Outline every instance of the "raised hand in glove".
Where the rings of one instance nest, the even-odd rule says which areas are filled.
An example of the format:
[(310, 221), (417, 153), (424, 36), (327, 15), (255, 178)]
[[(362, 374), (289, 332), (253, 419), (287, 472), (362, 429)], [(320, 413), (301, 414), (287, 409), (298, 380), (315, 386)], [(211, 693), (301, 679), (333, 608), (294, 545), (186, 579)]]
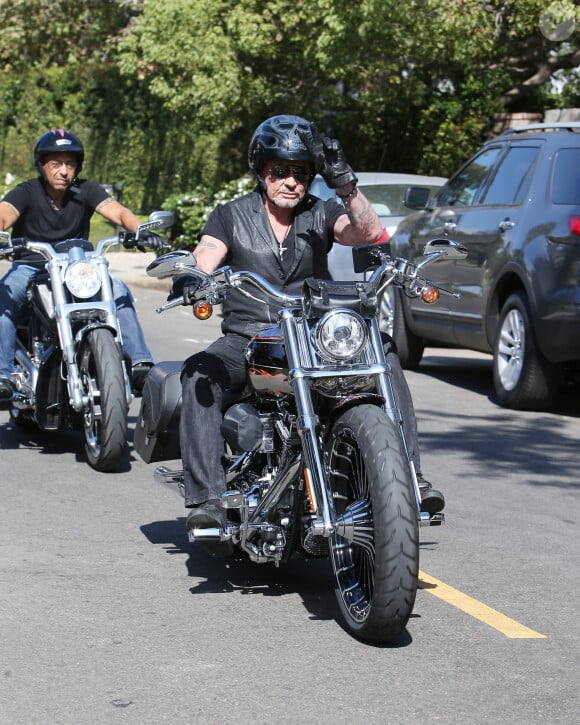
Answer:
[(137, 241), (137, 245), (143, 252), (145, 247), (146, 247), (152, 250), (157, 250), (162, 249), (168, 246), (165, 240), (160, 236), (148, 230), (144, 230), (139, 233)]
[(180, 297), (183, 297), (183, 304), (186, 304), (190, 302), (193, 295), (199, 289), (201, 282), (198, 278), (189, 274), (177, 275), (173, 280), (172, 287), (166, 301), (172, 301)]
[(322, 135), (315, 123), (310, 122), (310, 135), (303, 131), (298, 131), (298, 135), (312, 156), (316, 171), (322, 176), (329, 187), (335, 189), (346, 185), (352, 182), (357, 183), (357, 178), (350, 166), (347, 162), (339, 141)]

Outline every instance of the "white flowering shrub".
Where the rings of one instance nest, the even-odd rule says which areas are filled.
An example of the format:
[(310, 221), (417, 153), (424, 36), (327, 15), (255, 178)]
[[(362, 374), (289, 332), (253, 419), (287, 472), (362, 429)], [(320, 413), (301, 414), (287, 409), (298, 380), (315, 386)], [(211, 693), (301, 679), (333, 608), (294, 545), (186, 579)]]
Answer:
[(246, 175), (238, 179), (231, 181), (214, 194), (209, 194), (201, 187), (196, 187), (193, 191), (169, 197), (163, 204), (163, 209), (173, 211), (176, 217), (175, 223), (171, 229), (169, 240), (174, 248), (193, 249), (208, 218), (215, 206), (226, 203), (244, 195), (253, 189), (256, 183), (254, 177)]

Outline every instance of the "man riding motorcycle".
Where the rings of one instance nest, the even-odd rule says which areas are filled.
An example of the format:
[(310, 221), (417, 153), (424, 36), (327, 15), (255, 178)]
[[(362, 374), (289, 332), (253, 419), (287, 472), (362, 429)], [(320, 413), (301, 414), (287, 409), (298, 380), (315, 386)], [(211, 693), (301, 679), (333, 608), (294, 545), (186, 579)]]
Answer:
[[(347, 246), (366, 245), (386, 240), (377, 214), (357, 186), (357, 180), (337, 140), (323, 137), (314, 124), (294, 115), (278, 115), (264, 121), (254, 132), (249, 148), (249, 164), (259, 183), (252, 192), (241, 198), (217, 207), (211, 214), (195, 249), (197, 267), (209, 274), (225, 262), (234, 270), (256, 271), (272, 284), (289, 294), (299, 293), (306, 278), (329, 278), (327, 256), (334, 241)], [(182, 410), (180, 420), (180, 441), (185, 483), (185, 506), (191, 509), (186, 522), (187, 530), (209, 527), (226, 528), (225, 512), (217, 502), (226, 487), (222, 463), (223, 441), (220, 432), (222, 399), (225, 390), (242, 387), (246, 379), (244, 351), (252, 335), (276, 322), (276, 309), (249, 299), (233, 289), (223, 305), (222, 337), (185, 361), (182, 373)], [(444, 496), (421, 477), (415, 414), (409, 390), (391, 339), (385, 336), (385, 351), (393, 372), (394, 389), (403, 413), (403, 425), (420, 486), (423, 512), (436, 513), (444, 509)], [(343, 200), (343, 206), (332, 200), (323, 201), (307, 194), (316, 170)], [(184, 295), (184, 303), (198, 286), (198, 281), (185, 275), (175, 280), (169, 299)]]
[[(88, 239), (91, 217), (95, 211), (108, 220), (132, 232), (136, 231), (140, 221), (130, 210), (108, 195), (101, 185), (78, 177), (81, 171), (84, 159), (83, 145), (75, 134), (67, 130), (53, 129), (41, 135), (34, 146), (33, 157), (40, 176), (18, 185), (6, 194), (0, 203), (0, 232), (13, 227), (13, 237), (54, 243), (73, 238)], [(26, 315), (27, 304), (26, 291), (30, 280), (45, 263), (41, 256), (23, 250), (0, 282), (0, 403), (9, 403), (14, 393), (14, 386), (10, 378), (16, 338), (16, 322)], [(140, 394), (146, 375), (154, 363), (135, 312), (133, 296), (124, 282), (112, 276), (113, 288), (125, 349), (132, 361), (132, 384), (135, 394)], [(152, 249), (162, 240), (152, 232), (145, 232), (140, 238)]]

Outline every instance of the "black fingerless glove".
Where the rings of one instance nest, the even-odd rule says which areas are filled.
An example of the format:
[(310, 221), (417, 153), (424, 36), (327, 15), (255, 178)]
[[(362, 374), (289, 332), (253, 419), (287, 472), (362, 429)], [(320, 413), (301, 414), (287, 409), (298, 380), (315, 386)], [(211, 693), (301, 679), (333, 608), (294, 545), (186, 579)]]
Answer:
[(172, 301), (182, 296), (184, 304), (190, 302), (193, 295), (199, 289), (201, 282), (198, 278), (188, 274), (177, 275), (173, 280), (172, 287), (166, 301)]
[(335, 189), (346, 185), (351, 182), (356, 183), (358, 179), (347, 162), (339, 141), (322, 135), (313, 121), (310, 125), (310, 135), (303, 131), (298, 131), (298, 135), (312, 156), (316, 171), (322, 176), (329, 187)]

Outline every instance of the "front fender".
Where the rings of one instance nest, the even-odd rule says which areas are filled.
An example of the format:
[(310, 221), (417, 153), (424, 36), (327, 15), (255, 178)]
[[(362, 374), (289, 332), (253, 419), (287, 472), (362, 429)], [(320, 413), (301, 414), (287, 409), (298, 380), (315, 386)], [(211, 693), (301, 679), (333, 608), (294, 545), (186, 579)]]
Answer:
[(77, 349), (87, 336), (90, 331), (97, 329), (106, 329), (110, 331), (116, 339), (118, 337), (118, 333), (117, 329), (113, 326), (109, 325), (105, 323), (97, 322), (91, 322), (80, 328), (76, 331), (75, 336), (75, 346)]
[(342, 399), (337, 399), (335, 405), (326, 413), (330, 424), (329, 429), (339, 415), (352, 408), (358, 405), (365, 404), (372, 404), (382, 408), (386, 402), (383, 397), (375, 393), (361, 393)]

